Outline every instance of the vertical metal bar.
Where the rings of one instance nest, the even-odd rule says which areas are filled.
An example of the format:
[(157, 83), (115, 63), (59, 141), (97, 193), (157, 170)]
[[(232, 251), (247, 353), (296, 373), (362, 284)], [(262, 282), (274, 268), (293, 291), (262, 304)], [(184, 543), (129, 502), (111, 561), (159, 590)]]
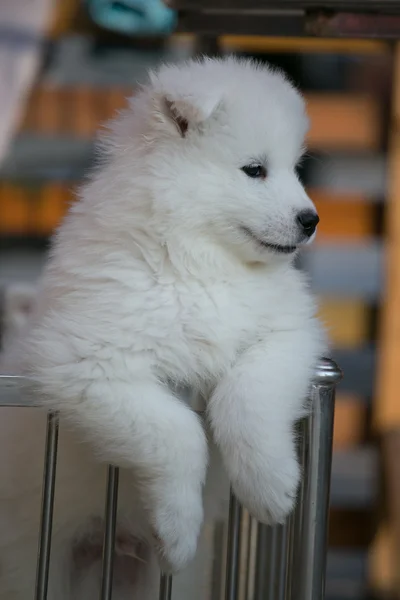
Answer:
[(171, 575), (161, 574), (160, 578), (159, 595), (159, 600), (171, 600), (172, 596), (172, 577)]
[(227, 553), (226, 580), (225, 595), (225, 600), (238, 600), (239, 590), (240, 560), (241, 528), (241, 506), (231, 490), (230, 498), (228, 530)]
[(274, 598), (275, 595), (276, 579), (278, 567), (278, 562), (280, 558), (278, 555), (278, 530), (277, 525), (273, 527), (268, 527), (268, 544), (267, 548), (268, 562), (268, 566), (265, 572), (266, 586), (265, 595), (266, 598)]
[(246, 573), (248, 557), (248, 550), (250, 534), (250, 516), (247, 510), (241, 506), (240, 533), (239, 558), (238, 588), (237, 593), (238, 600), (245, 600), (246, 586)]
[(287, 559), (288, 528), (286, 523), (277, 527), (277, 538), (278, 536), (277, 544), (276, 577), (274, 595), (270, 598), (276, 598), (276, 600), (285, 600), (286, 588), (286, 573), (288, 568)]
[(329, 501), (333, 435), (335, 386), (341, 380), (341, 372), (333, 361), (323, 358), (318, 365), (311, 391), (312, 413), (304, 422), (303, 455), (304, 467), (301, 504), (295, 514), (298, 522), (294, 522), (293, 531), (297, 531), (298, 545), (293, 550), (293, 560), (290, 576), (295, 583), (291, 588), (290, 600), (321, 600), (325, 594), (325, 580), (327, 545)]
[(217, 521), (214, 526), (213, 545), (213, 555), (211, 581), (211, 595), (210, 600), (223, 600), (224, 585), (225, 561), (226, 557), (225, 531), (226, 531), (225, 522), (221, 521)]
[(108, 465), (105, 511), (104, 538), (103, 543), (102, 570), (100, 600), (111, 600), (112, 596), (113, 573), (115, 541), (118, 498), (119, 470), (116, 466)]
[(57, 460), (59, 421), (58, 415), (54, 413), (49, 413), (47, 419), (47, 427), (43, 479), (41, 516), (38, 549), (38, 557), (34, 600), (47, 600), (49, 572), (51, 544), (55, 487)]
[(269, 528), (265, 525), (258, 523), (257, 534), (256, 563), (254, 593), (254, 600), (263, 600), (266, 596), (266, 585), (265, 580), (268, 579), (269, 575), (266, 576), (266, 571), (269, 570), (270, 565), (269, 558)]
[[(301, 547), (301, 542), (303, 518), (303, 510), (305, 491), (305, 479), (304, 475), (301, 480), (300, 488), (298, 492), (295, 509), (288, 519), (287, 526), (287, 542), (286, 565), (285, 599), (290, 600), (294, 594), (296, 583), (294, 576), (295, 561)], [(303, 476), (306, 469), (306, 445), (305, 440), (307, 433), (307, 427), (306, 420), (303, 420), (297, 424), (296, 431), (298, 438), (298, 451), (299, 461), (302, 469)]]
[(256, 578), (257, 556), (257, 540), (258, 536), (257, 534), (258, 524), (256, 520), (252, 516), (251, 520), (250, 527), (251, 528), (249, 540), (249, 545), (248, 549), (249, 553), (248, 561), (246, 566), (247, 570), (246, 577), (246, 593), (245, 600), (255, 600), (255, 582)]
[(285, 590), (287, 566), (286, 560), (287, 548), (287, 525), (278, 525), (273, 527), (259, 524), (257, 547), (257, 559), (255, 587), (255, 591), (254, 596), (255, 600), (265, 600), (266, 598), (274, 600), (285, 600)]
[(251, 585), (251, 580), (253, 575), (252, 564), (254, 541), (254, 529), (253, 524), (254, 520), (248, 513), (248, 527), (246, 549), (246, 556), (245, 579), (244, 585), (245, 593), (245, 600), (249, 599), (251, 592), (250, 593)]

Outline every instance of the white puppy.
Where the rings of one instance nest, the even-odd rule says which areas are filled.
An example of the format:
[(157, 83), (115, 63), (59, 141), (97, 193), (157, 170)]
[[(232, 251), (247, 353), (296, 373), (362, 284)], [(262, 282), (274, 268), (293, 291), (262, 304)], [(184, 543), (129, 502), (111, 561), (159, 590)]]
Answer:
[[(19, 343), (10, 351), (8, 365), (17, 365), (35, 382), (31, 392), (46, 409), (58, 410), (69, 427), (61, 432), (49, 600), (95, 600), (98, 594), (106, 462), (122, 467), (118, 524), (115, 599), (151, 600), (155, 587), (153, 548), (165, 569), (180, 570), (193, 557), (203, 517), (202, 492), (207, 466), (207, 438), (198, 416), (172, 390), (185, 384), (205, 395), (211, 432), (221, 452), (235, 493), (255, 517), (266, 523), (282, 522), (293, 506), (300, 476), (292, 425), (301, 416), (315, 363), (325, 348), (324, 336), (315, 315), (315, 304), (302, 273), (292, 266), (298, 247), (312, 238), (318, 221), (315, 209), (296, 176), (296, 165), (301, 156), (308, 123), (302, 98), (280, 73), (248, 61), (229, 58), (162, 67), (133, 98), (128, 109), (119, 116), (101, 145), (102, 162), (80, 193), (58, 233), (40, 286), (37, 306)], [(43, 447), (43, 414), (10, 411), (0, 437), (2, 461), (1, 471), (0, 599), (29, 600), (33, 589)]]

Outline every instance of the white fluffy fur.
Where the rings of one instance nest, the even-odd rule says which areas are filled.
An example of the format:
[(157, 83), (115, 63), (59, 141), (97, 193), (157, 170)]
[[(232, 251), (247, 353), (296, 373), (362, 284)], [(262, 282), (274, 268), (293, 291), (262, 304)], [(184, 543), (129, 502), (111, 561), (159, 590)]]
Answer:
[[(175, 385), (188, 385), (207, 396), (208, 421), (236, 494), (257, 519), (269, 523), (282, 521), (293, 507), (299, 478), (292, 424), (302, 414), (313, 368), (325, 344), (305, 278), (292, 264), (294, 254), (281, 254), (265, 247), (243, 232), (242, 227), (250, 229), (260, 240), (277, 245), (298, 245), (297, 213), (314, 207), (294, 173), (308, 125), (302, 98), (279, 72), (232, 58), (166, 66), (155, 73), (113, 124), (101, 147), (102, 163), (83, 188), (59, 231), (40, 286), (37, 305), (26, 329), (2, 368), (22, 370), (36, 382), (30, 391), (45, 408), (58, 410), (70, 427), (61, 431), (50, 600), (96, 600), (98, 593), (99, 561), (95, 561), (77, 577), (70, 550), (103, 515), (105, 463), (112, 462), (122, 467), (118, 528), (155, 549), (163, 566), (176, 572), (193, 558), (203, 517), (202, 491), (207, 465), (207, 440), (200, 418), (172, 391)], [(45, 417), (38, 411), (1, 411), (0, 600), (29, 600), (33, 590)], [(156, 580), (152, 552), (144, 565), (134, 560), (130, 567), (139, 570), (135, 583), (117, 581), (115, 599), (151, 600)], [(255, 161), (265, 161), (269, 173), (265, 180), (250, 179), (240, 168)], [(187, 132), (182, 136), (175, 117), (187, 122)]]

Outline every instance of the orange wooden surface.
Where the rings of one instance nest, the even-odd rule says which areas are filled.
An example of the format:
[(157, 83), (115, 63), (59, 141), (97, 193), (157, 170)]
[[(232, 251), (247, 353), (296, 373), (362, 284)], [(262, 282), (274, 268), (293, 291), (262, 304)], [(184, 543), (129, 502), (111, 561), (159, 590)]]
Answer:
[(348, 151), (355, 150), (375, 150), (379, 148), (381, 137), (381, 120), (379, 112), (379, 106), (375, 99), (362, 95), (338, 94), (319, 94), (313, 93), (306, 96), (308, 110), (311, 120), (311, 127), (308, 137), (309, 147), (330, 150), (339, 149)]
[(374, 406), (375, 425), (382, 436), (382, 442), (384, 469), (386, 487), (385, 506), (388, 521), (382, 525), (371, 551), (370, 574), (372, 587), (379, 592), (390, 592), (391, 597), (400, 597), (400, 464), (399, 460), (400, 448), (400, 412), (399, 389), (400, 357), (400, 43), (395, 49), (394, 77), (389, 149), (388, 187), (386, 215), (385, 289), (383, 293), (384, 299), (381, 310), (380, 336), (378, 358), (377, 382)]
[(375, 409), (376, 423), (379, 429), (384, 431), (400, 427), (399, 373), (400, 369), (400, 45), (397, 45), (396, 55), (393, 97), (393, 108), (389, 154), (388, 193), (386, 211), (386, 232), (385, 275), (386, 287), (381, 314), (379, 357)]
[(361, 196), (353, 195), (343, 195), (331, 194), (323, 190), (317, 190), (309, 189), (308, 192), (315, 204), (320, 217), (320, 222), (318, 228), (318, 234), (316, 238), (316, 243), (324, 242), (327, 239), (352, 241), (357, 242), (373, 234), (374, 230), (375, 211), (373, 205)]
[(225, 35), (220, 38), (221, 45), (228, 50), (239, 50), (251, 52), (276, 52), (293, 53), (318, 52), (356, 54), (386, 54), (390, 52), (390, 48), (387, 43), (376, 40), (331, 39), (315, 38), (299, 38)]
[(321, 298), (320, 302), (319, 315), (326, 327), (331, 341), (333, 345), (345, 348), (356, 348), (366, 341), (368, 337), (368, 319), (369, 309), (362, 301), (333, 298)]
[(365, 434), (366, 417), (367, 413), (366, 404), (362, 399), (348, 394), (338, 393), (335, 406), (334, 439), (334, 450), (345, 450), (356, 446), (363, 442)]
[(1, 182), (0, 187), (0, 234), (23, 235), (29, 230), (30, 226), (31, 207), (28, 203), (27, 196), (19, 186)]
[(35, 224), (34, 229), (31, 233), (35, 235), (40, 235), (47, 236), (53, 233), (56, 228), (60, 225), (62, 219), (67, 211), (71, 196), (69, 188), (63, 184), (55, 183), (45, 185), (41, 190), (37, 203), (35, 218)]
[[(132, 92), (130, 88), (109, 89), (98, 89), (82, 86), (78, 88), (53, 88), (49, 86), (41, 86), (33, 92), (27, 108), (27, 114), (23, 123), (23, 129), (32, 129), (46, 133), (65, 133), (79, 135), (94, 135), (100, 121), (111, 118), (117, 109), (126, 106), (126, 99)], [(312, 124), (308, 139), (309, 147), (330, 150), (338, 149), (355, 150), (370, 150), (379, 148), (381, 136), (380, 116), (377, 103), (371, 98), (365, 95), (343, 94), (309, 94), (306, 99)]]

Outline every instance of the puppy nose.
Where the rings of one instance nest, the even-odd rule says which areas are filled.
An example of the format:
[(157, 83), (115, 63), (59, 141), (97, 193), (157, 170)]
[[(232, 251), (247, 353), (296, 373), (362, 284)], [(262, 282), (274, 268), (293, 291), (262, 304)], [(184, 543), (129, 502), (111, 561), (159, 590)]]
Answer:
[(319, 222), (319, 217), (317, 213), (313, 211), (309, 210), (305, 210), (298, 214), (296, 219), (302, 230), (304, 234), (310, 237), (313, 235)]

